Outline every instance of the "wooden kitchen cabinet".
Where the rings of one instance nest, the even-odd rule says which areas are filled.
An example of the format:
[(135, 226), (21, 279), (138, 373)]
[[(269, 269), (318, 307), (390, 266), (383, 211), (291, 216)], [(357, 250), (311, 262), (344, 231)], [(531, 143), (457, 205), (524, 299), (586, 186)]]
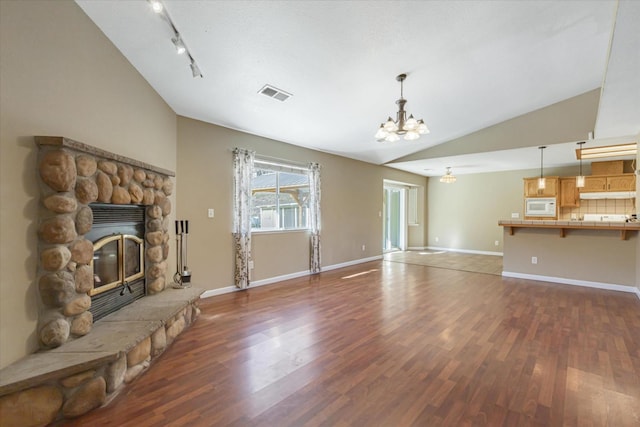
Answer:
[(546, 186), (545, 189), (538, 189), (538, 178), (524, 178), (524, 197), (558, 197), (558, 177), (545, 177), (545, 182)]
[(559, 178), (560, 188), (560, 207), (580, 207), (580, 201), (578, 188), (576, 186), (576, 178), (574, 177)]
[(584, 187), (582, 187), (580, 191), (585, 192), (599, 192), (606, 191), (607, 185), (607, 176), (585, 176), (585, 183)]
[(634, 174), (624, 174), (620, 175), (598, 176), (585, 176), (585, 186), (579, 191), (584, 192), (633, 191), (636, 189), (636, 182)]
[(607, 191), (634, 191), (636, 188), (636, 180), (634, 174), (626, 174), (622, 175), (607, 176)]

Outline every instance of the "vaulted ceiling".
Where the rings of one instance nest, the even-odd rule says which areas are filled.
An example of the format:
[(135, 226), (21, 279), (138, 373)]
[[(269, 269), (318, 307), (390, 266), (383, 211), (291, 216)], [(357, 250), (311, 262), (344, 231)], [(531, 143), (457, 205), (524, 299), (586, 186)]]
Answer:
[[(162, 0), (163, 5), (203, 74), (202, 78), (193, 78), (187, 57), (177, 54), (171, 41), (173, 33), (166, 21), (152, 11), (149, 1), (76, 0), (79, 5), (177, 114), (277, 140), (378, 164), (385, 164), (429, 176), (441, 174), (446, 166), (476, 165), (457, 174), (536, 167), (537, 157), (508, 148), (490, 151), (469, 139), (466, 151), (446, 153), (445, 144), (567, 99), (602, 88), (596, 102), (595, 136), (605, 144), (636, 137), (640, 130), (640, 9), (640, 2), (624, 1), (243, 1)], [(407, 111), (424, 120), (432, 132), (417, 140), (380, 143), (373, 136), (381, 122), (396, 113), (400, 87), (395, 78), (400, 72), (409, 74), (403, 88)], [(566, 144), (567, 150), (558, 150), (557, 165), (574, 163), (573, 140), (552, 142)], [(293, 95), (283, 102), (258, 93), (266, 83)], [(539, 140), (513, 149), (530, 151), (550, 141)], [(428, 151), (441, 145), (436, 156)], [(395, 161), (408, 156), (411, 161)]]

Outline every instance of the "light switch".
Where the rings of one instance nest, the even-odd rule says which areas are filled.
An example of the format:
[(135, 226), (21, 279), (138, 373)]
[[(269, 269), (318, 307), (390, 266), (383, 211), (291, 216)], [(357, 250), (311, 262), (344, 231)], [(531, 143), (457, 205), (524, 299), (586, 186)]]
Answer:
[(209, 208), (208, 211), (208, 218), (214, 218), (214, 210), (213, 208)]

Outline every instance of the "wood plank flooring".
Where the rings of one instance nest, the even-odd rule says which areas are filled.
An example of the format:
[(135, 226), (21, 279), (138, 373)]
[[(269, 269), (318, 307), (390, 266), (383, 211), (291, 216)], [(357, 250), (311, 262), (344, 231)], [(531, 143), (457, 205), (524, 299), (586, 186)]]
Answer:
[(501, 275), (503, 270), (503, 256), (454, 252), (439, 250), (412, 250), (410, 251), (397, 251), (385, 253), (383, 258), (387, 261), (399, 262), (465, 271)]
[(201, 317), (191, 329), (183, 333), (155, 365), (106, 407), (60, 426), (548, 426), (640, 426), (640, 300), (632, 294), (576, 287), (386, 261), (378, 261), (203, 300)]

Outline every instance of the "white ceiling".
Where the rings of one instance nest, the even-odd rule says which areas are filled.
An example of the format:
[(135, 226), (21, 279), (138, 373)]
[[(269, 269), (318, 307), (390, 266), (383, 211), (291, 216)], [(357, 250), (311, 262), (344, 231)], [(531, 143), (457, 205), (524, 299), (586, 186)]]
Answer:
[[(619, 5), (611, 1), (220, 1), (163, 0), (164, 5), (204, 75), (202, 79), (192, 77), (187, 58), (176, 55), (167, 23), (152, 11), (147, 1), (75, 0), (88, 15), (177, 114), (274, 139), (377, 164), (382, 164), (594, 89), (604, 84), (596, 131), (603, 128), (603, 137), (636, 136), (640, 130), (640, 74), (637, 23), (640, 19), (640, 2), (625, 1)], [(410, 168), (423, 175), (440, 175), (443, 165), (456, 167), (455, 162), (477, 165), (464, 173), (539, 167), (539, 160), (537, 156), (513, 156), (513, 150), (415, 162)], [(426, 122), (432, 132), (416, 141), (381, 144), (372, 137), (380, 123), (395, 112), (400, 88), (394, 76), (407, 72), (404, 90), (408, 111)], [(257, 93), (267, 83), (294, 95), (283, 103)], [(609, 61), (609, 48), (618, 12), (619, 17)], [(438, 161), (437, 174), (426, 170)], [(608, 63), (615, 71), (606, 72)]]

